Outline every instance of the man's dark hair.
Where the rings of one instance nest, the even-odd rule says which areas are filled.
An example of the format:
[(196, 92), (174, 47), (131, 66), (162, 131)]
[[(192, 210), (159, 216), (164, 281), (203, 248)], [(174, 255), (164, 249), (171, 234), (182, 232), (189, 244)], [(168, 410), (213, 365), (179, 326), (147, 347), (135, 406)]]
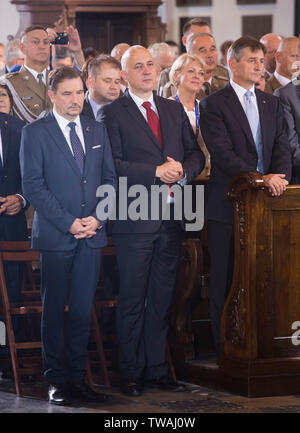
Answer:
[(210, 26), (209, 22), (202, 18), (193, 18), (185, 23), (182, 31), (183, 35), (187, 35), (186, 34), (190, 29), (192, 25), (195, 25), (200, 27), (207, 26), (211, 27)]
[(8, 95), (10, 102), (10, 107), (12, 110), (13, 102), (13, 98), (11, 93), (7, 85), (1, 82), (0, 83), (0, 89), (3, 88), (1, 89), (5, 89)]
[(97, 50), (95, 48), (91, 47), (86, 47), (88, 48), (84, 48), (83, 50), (85, 61), (88, 57), (92, 57), (94, 58), (98, 56), (99, 54)]
[(49, 89), (56, 93), (59, 84), (64, 81), (67, 80), (79, 78), (82, 80), (81, 74), (75, 69), (72, 67), (67, 66), (63, 66), (58, 68), (51, 71), (49, 75)]
[(230, 47), (228, 51), (228, 59), (233, 58), (238, 62), (242, 58), (244, 49), (249, 48), (252, 52), (263, 51), (264, 55), (266, 54), (266, 50), (264, 45), (256, 39), (252, 37), (248, 36), (245, 36), (240, 38), (233, 43)]
[(42, 30), (48, 35), (45, 27), (41, 25), (33, 25), (26, 28), (25, 29), (22, 33), (20, 37), (21, 42), (23, 42), (24, 37), (29, 33), (36, 30)]
[(221, 50), (222, 55), (225, 55), (229, 48), (233, 43), (235, 41), (229, 40), (227, 40), (223, 42), (220, 47), (220, 52)]
[(119, 61), (115, 58), (107, 54), (100, 54), (99, 56), (90, 60), (87, 65), (87, 77), (92, 76), (95, 78), (98, 74), (101, 67), (103, 63), (107, 63), (111, 65), (113, 68), (121, 70), (121, 65)]

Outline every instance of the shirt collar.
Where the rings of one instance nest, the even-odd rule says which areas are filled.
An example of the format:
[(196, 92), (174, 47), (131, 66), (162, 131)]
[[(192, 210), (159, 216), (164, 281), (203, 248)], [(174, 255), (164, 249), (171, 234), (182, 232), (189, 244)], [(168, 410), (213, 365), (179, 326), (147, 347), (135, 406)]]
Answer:
[[(239, 85), (231, 78), (230, 81), (230, 83), (236, 93), (240, 99), (248, 92), (248, 90)], [(256, 98), (255, 90), (255, 86), (253, 83), (253, 85), (249, 90)]]
[(153, 95), (153, 93), (152, 92), (150, 96), (146, 101), (141, 98), (133, 93), (132, 93), (130, 89), (128, 89), (129, 94), (139, 108), (140, 108), (145, 101), (150, 102), (152, 107), (155, 107)]
[(95, 118), (97, 117), (98, 110), (102, 107), (102, 106), (95, 101), (93, 99), (90, 95), (89, 91), (88, 93), (88, 100), (92, 108)]
[(38, 72), (36, 71), (24, 64), (24, 67), (33, 75), (37, 82), (38, 80), (38, 74), (42, 73), (43, 75), (43, 80), (46, 84), (46, 80), (47, 68), (45, 68), (42, 72)]
[[(69, 126), (68, 125), (71, 121), (57, 113), (57, 112), (53, 106), (53, 114), (59, 125), (62, 130)], [(74, 119), (76, 120), (72, 120), (72, 122), (76, 122), (76, 126), (81, 127), (80, 121), (80, 117), (79, 115)]]
[(283, 86), (285, 86), (291, 82), (291, 80), (281, 75), (275, 70), (274, 75), (278, 82)]

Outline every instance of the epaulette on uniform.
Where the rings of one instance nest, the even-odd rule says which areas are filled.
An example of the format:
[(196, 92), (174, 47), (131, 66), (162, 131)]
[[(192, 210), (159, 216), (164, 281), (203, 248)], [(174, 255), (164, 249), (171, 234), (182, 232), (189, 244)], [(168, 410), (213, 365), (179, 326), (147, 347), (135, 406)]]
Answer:
[(227, 82), (229, 81), (227, 77), (216, 75), (218, 76), (214, 76), (215, 79), (219, 80), (223, 80)]

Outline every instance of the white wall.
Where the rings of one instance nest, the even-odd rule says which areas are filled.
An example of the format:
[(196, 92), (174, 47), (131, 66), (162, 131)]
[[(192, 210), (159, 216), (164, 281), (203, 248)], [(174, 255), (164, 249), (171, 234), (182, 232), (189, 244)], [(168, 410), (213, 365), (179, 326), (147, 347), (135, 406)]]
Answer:
[(7, 36), (11, 34), (14, 35), (17, 33), (19, 26), (19, 14), (16, 9), (16, 6), (11, 4), (9, 0), (0, 0), (0, 42), (5, 43), (7, 42)]
[(179, 42), (179, 17), (202, 17), (210, 16), (212, 20), (213, 33), (219, 46), (224, 41), (230, 39), (238, 39), (242, 34), (242, 15), (273, 15), (273, 32), (278, 33), (284, 36), (289, 36), (293, 35), (294, 29), (294, 18), (295, 4), (294, 0), (277, 0), (277, 4), (272, 4), (245, 6), (238, 6), (236, 0), (213, 0), (213, 6), (209, 7), (201, 7), (197, 6), (191, 7), (176, 7), (176, 0), (164, 0), (164, 4), (158, 9), (163, 22), (167, 24), (168, 33), (166, 38)]

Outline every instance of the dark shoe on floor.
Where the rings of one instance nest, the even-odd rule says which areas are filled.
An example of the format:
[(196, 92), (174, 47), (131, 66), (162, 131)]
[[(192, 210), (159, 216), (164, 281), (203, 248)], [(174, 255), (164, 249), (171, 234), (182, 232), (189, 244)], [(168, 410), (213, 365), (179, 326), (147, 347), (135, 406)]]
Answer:
[(73, 399), (76, 400), (84, 402), (99, 403), (103, 403), (107, 400), (107, 396), (106, 394), (102, 394), (97, 392), (91, 388), (83, 381), (81, 382), (70, 385), (69, 390)]
[(67, 405), (71, 403), (71, 401), (69, 393), (68, 393), (65, 385), (50, 385), (48, 391), (48, 400), (50, 404), (58, 405), (62, 406)]
[(140, 381), (138, 380), (124, 380), (121, 389), (122, 393), (128, 396), (133, 397), (137, 397), (143, 394), (143, 388)]
[(175, 381), (171, 378), (168, 376), (162, 376), (162, 377), (154, 379), (148, 380), (144, 383), (146, 387), (159, 389), (164, 391), (175, 392), (182, 392), (186, 390), (185, 386)]

